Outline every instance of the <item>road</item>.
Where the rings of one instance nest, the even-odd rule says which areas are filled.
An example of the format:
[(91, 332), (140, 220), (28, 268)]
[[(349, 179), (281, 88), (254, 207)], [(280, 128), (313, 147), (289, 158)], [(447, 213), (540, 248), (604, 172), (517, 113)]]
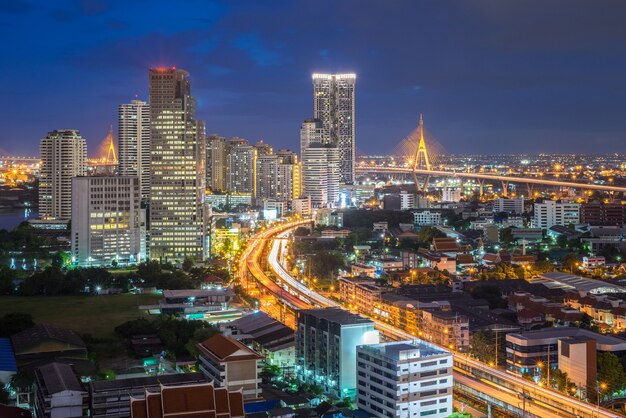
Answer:
[[(483, 363), (459, 353), (455, 353), (455, 365), (454, 378), (467, 389), (470, 396), (475, 395), (471, 391), (488, 395), (494, 399), (520, 409), (525, 405), (527, 413), (542, 417), (560, 416), (565, 417), (612, 418), (620, 416), (614, 412), (599, 408), (579, 400), (548, 389), (539, 387), (519, 377), (489, 366)], [(341, 307), (338, 303), (316, 293), (292, 277), (278, 261), (283, 239), (290, 234), (293, 229), (308, 222), (307, 220), (282, 225), (263, 231), (249, 242), (250, 248), (245, 251), (241, 261), (251, 274), (278, 299), (295, 309), (306, 309), (314, 306), (325, 307)], [(385, 323), (374, 320), (380, 332), (394, 339), (403, 340), (416, 339), (413, 335)], [(270, 241), (272, 246), (268, 254), (268, 264), (281, 284), (280, 287), (259, 268), (258, 258)], [(522, 393), (526, 394), (524, 403)], [(240, 273), (245, 273), (243, 268)]]
[(528, 177), (506, 176), (503, 175), (453, 171), (425, 170), (421, 169), (414, 170), (411, 168), (398, 167), (370, 166), (365, 167), (357, 166), (356, 169), (357, 174), (378, 173), (382, 173), (391, 174), (395, 173), (402, 174), (411, 174), (413, 173), (425, 175), (470, 178), (487, 180), (502, 181), (512, 183), (539, 184), (576, 188), (580, 189), (619, 192), (626, 193), (626, 187), (622, 187), (610, 185), (603, 185), (552, 180)]

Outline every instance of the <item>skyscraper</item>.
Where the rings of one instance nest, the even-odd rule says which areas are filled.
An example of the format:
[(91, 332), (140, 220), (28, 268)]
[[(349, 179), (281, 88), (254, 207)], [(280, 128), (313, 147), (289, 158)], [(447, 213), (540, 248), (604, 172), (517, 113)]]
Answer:
[(325, 207), (333, 204), (337, 202), (338, 198), (340, 178), (340, 158), (338, 148), (328, 144), (315, 143), (304, 149), (302, 156), (302, 176), (303, 196), (311, 196), (311, 203), (313, 207)]
[(167, 258), (180, 261), (188, 255), (202, 260), (206, 253), (206, 215), (204, 202), (206, 150), (204, 126), (195, 120), (195, 100), (191, 93), (189, 75), (185, 70), (173, 68), (156, 68), (149, 71), (150, 91), (151, 145), (150, 218), (150, 257), (155, 258)]
[(322, 122), (322, 143), (332, 143), (339, 149), (340, 165), (340, 182), (347, 184), (353, 184), (355, 175), (355, 90), (356, 74), (313, 74), (314, 96), (314, 117)]
[(225, 190), (226, 166), (226, 162), (227, 150), (225, 138), (217, 135), (210, 135), (207, 139), (207, 156), (206, 160), (207, 174), (207, 187), (214, 191), (221, 191)]
[(297, 155), (289, 150), (280, 150), (273, 154), (258, 155), (257, 159), (256, 180), (257, 199), (278, 199), (285, 202), (288, 202), (300, 196), (300, 168)]
[(150, 108), (147, 102), (139, 100), (133, 100), (129, 103), (120, 105), (118, 111), (118, 148), (119, 152), (118, 165), (118, 174), (125, 176), (138, 176), (140, 181), (141, 197), (145, 200), (149, 199), (150, 185), (150, 171), (151, 149)]
[(256, 171), (257, 149), (244, 139), (238, 138), (232, 138), (227, 141), (226, 174), (226, 188), (229, 193), (247, 194), (251, 195), (253, 199), (256, 197)]
[(56, 130), (49, 133), (40, 143), (40, 156), (42, 163), (39, 181), (39, 210), (41, 218), (52, 218), (70, 220), (72, 208), (72, 177), (86, 175), (86, 160), (87, 152), (86, 141), (81, 136), (78, 130)]

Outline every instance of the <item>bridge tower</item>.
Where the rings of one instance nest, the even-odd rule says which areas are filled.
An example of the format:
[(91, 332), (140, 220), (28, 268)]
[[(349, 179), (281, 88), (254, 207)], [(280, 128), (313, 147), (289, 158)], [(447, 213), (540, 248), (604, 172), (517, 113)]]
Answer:
[[(418, 180), (416, 170), (424, 170), (431, 171), (431, 166), (427, 149), (425, 141), (424, 130), (423, 116), (424, 115), (420, 114), (419, 128), (419, 142), (415, 152), (413, 168), (413, 175), (416, 187), (418, 190), (420, 189)], [(430, 178), (430, 175), (427, 175), (422, 188), (423, 192), (427, 190), (428, 182)]]
[(117, 165), (118, 161), (116, 152), (113, 140), (113, 133), (112, 126), (110, 126), (110, 128), (109, 132), (107, 136), (107, 140), (109, 144), (105, 161), (105, 165), (112, 166)]

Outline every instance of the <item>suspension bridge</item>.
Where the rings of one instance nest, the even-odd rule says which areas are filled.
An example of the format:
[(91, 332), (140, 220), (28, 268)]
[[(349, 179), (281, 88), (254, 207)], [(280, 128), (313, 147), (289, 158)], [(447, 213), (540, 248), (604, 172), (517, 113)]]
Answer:
[[(393, 166), (381, 164), (368, 165), (364, 161), (356, 166), (356, 176), (385, 175), (411, 175), (418, 190), (426, 191), (430, 184), (431, 177), (448, 178), (462, 178), (478, 180), (479, 194), (482, 195), (485, 182), (496, 182), (502, 184), (502, 195), (507, 196), (510, 184), (522, 184), (527, 186), (530, 192), (533, 185), (551, 186), (555, 187), (594, 191), (626, 193), (626, 187), (615, 185), (611, 182), (607, 184), (601, 184), (585, 182), (569, 181), (544, 177), (542, 173), (536, 177), (531, 177), (498, 173), (486, 173), (481, 171), (437, 169), (443, 152), (443, 147), (433, 138), (428, 136), (425, 130), (423, 118), (421, 114), (418, 127), (405, 138), (396, 149), (395, 153), (407, 161), (401, 166)], [(424, 179), (420, 184), (419, 178)]]

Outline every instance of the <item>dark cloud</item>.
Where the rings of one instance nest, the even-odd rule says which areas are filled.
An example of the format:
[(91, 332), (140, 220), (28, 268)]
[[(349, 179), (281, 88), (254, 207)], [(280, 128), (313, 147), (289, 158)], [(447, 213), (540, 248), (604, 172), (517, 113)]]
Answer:
[(103, 137), (120, 101), (147, 96), (147, 67), (174, 64), (191, 72), (193, 92), (198, 101), (198, 116), (207, 120), (208, 131), (265, 140), (279, 147), (297, 148), (299, 124), (312, 114), (311, 73), (319, 71), (348, 71), (357, 73), (357, 140), (359, 152), (388, 152), (417, 125), (419, 114), (424, 112), (428, 129), (451, 152), (626, 152), (626, 76), (626, 2), (615, 0), (592, 2), (585, 0), (517, 1), (481, 0), (462, 2), (455, 0), (358, 0), (299, 2), (284, 0), (249, 0), (238, 2), (189, 1), (180, 6), (160, 0), (136, 2), (88, 0), (49, 2), (41, 1), (36, 7), (21, 1), (23, 14), (0, 7), (0, 20), (14, 25), (0, 27), (0, 35), (13, 41), (0, 66), (0, 76), (22, 88), (0, 91), (0, 122), (4, 131), (0, 146), (35, 153), (40, 135), (65, 123), (84, 131), (88, 139)]

